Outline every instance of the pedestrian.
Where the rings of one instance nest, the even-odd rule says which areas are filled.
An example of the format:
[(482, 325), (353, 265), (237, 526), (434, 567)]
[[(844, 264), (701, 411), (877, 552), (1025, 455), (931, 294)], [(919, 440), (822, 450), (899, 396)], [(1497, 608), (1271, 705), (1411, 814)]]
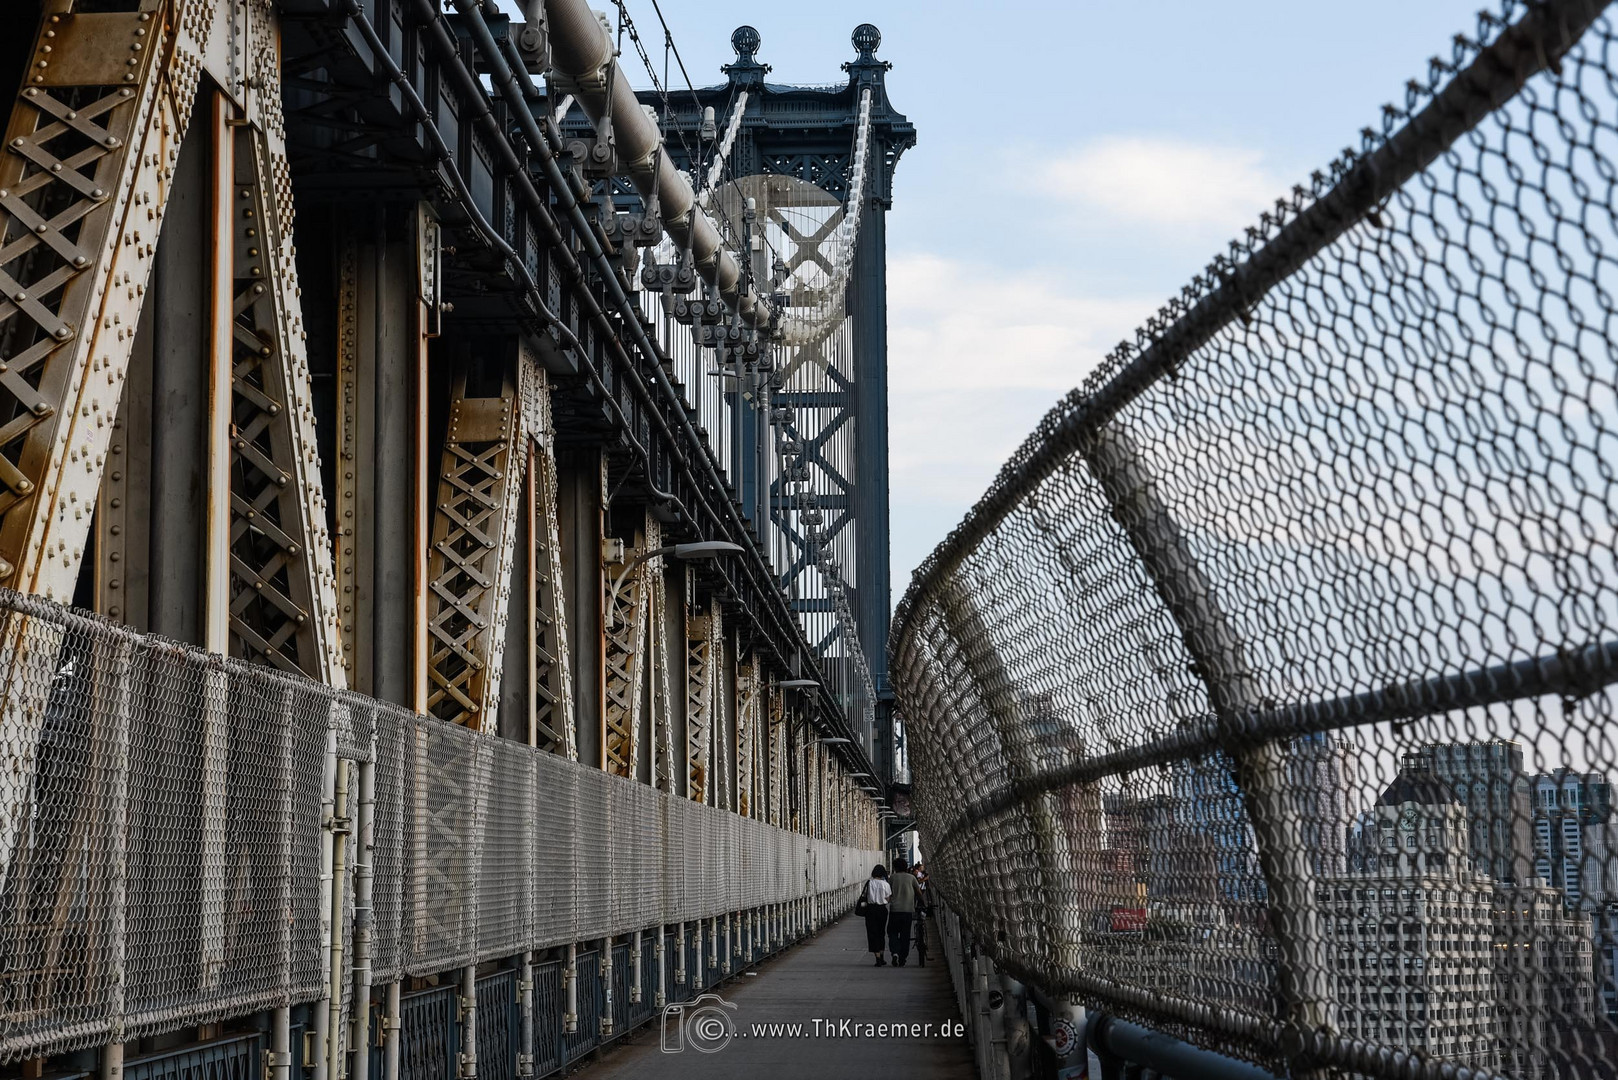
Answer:
[(889, 913), (888, 904), (892, 891), (888, 881), (888, 870), (879, 863), (874, 868), (856, 904), (856, 913), (864, 915), (869, 950), (875, 955), (875, 967), (887, 966), (883, 954), (885, 945), (884, 939)]
[(897, 857), (894, 861), (894, 871), (888, 883), (890, 892), (887, 925), (888, 943), (894, 966), (905, 966), (910, 951), (912, 924), (917, 903), (917, 883), (915, 877), (908, 872), (906, 861)]

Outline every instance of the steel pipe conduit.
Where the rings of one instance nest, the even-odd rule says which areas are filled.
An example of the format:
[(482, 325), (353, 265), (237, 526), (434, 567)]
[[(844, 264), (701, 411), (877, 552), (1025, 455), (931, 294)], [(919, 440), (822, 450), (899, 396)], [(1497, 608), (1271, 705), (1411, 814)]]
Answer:
[(584, 0), (544, 0), (554, 73), (565, 81), (599, 134), (606, 122), (614, 137), (622, 173), (626, 172), (647, 204), (656, 203), (666, 231), (677, 246), (690, 249), (695, 269), (751, 327), (768, 326), (772, 314), (750, 284), (743, 283), (740, 262), (726, 249), (716, 224), (696, 204), (695, 195), (685, 175), (673, 166), (655, 123), (642, 108), (628, 80), (614, 58), (614, 46), (600, 20)]

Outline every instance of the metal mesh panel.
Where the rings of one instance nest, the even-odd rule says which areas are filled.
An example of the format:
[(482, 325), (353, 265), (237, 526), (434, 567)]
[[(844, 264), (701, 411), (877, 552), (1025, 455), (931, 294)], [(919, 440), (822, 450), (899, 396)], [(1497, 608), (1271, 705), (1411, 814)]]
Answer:
[(604, 784), (597, 782), (605, 779), (605, 773), (579, 776), (578, 812), (575, 821), (576, 855), (573, 884), (574, 920), (575, 933), (581, 940), (606, 936), (613, 920), (612, 870), (609, 853), (612, 834), (611, 810)]
[(532, 811), (536, 801), (534, 755), (513, 746), (514, 754), (498, 744), (494, 747), (479, 894), (478, 954), (485, 959), (514, 955), (532, 943), (527, 939), (533, 922), (534, 846)]
[(411, 842), (415, 850), (412, 891), (415, 938), (405, 969), (410, 973), (424, 975), (469, 963), (475, 954), (478, 919), (478, 892), (493, 743), (458, 725), (418, 721), (416, 740), (417, 767)]
[(373, 870), (373, 972), (378, 983), (394, 980), (403, 972), (402, 951), (406, 928), (405, 880), (412, 848), (406, 841), (410, 809), (406, 804), (406, 793), (414, 788), (414, 716), (399, 710), (388, 709), (377, 726)]
[(897, 619), (892, 668), (909, 738), (929, 872), (977, 941), (1018, 977), (1277, 1067), (1433, 1077), (1459, 1066), (1514, 1076), (1607, 1076), (1618, 1062), (1618, 872), (1610, 780), (1618, 639), (1614, 304), (1618, 106), (1611, 24), (1593, 3), (1505, 4), (1387, 112), (1385, 128), (1290, 196), (1046, 418), (971, 515), (920, 570)]
[[(373, 978), (433, 975), (474, 961), (726, 912), (740, 895), (730, 864), (742, 837), (755, 865), (764, 849), (802, 847), (805, 838), (614, 777), (565, 759), (280, 673), (132, 632), (33, 598), (0, 591), (0, 654), (8, 676), (0, 707), (0, 952), (6, 967), (0, 1014), (0, 1062), (106, 1043), (119, 1029), (130, 1039), (320, 998), (322, 820), (338, 753), (351, 762), (348, 815), (354, 818), (359, 763), (375, 762)], [(344, 965), (352, 964), (352, 847), (344, 888)], [(409, 1051), (432, 1076), (443, 1041), (429, 1032)], [(421, 1013), (414, 1029), (442, 1023)], [(412, 998), (416, 1012), (439, 1007)]]
[(538, 780), (532, 820), (537, 845), (535, 890), (537, 930), (536, 947), (556, 945), (577, 939), (574, 913), (575, 909), (577, 836), (576, 823), (580, 769), (556, 755), (541, 754), (536, 761)]

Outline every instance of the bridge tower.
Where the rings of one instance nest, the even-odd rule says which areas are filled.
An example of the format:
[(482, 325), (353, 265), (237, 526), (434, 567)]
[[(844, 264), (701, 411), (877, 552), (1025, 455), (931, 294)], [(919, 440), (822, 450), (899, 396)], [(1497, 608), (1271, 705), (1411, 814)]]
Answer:
[(788, 326), (751, 395), (744, 375), (734, 391), (739, 430), (732, 470), (739, 499), (769, 540), (777, 571), (823, 665), (839, 675), (845, 706), (883, 783), (895, 779), (895, 747), (886, 655), (890, 611), (887, 340), (885, 223), (897, 160), (917, 140), (914, 126), (888, 99), (879, 28), (867, 23), (854, 28), (845, 84), (809, 86), (769, 82), (760, 32), (744, 24), (730, 37), (736, 60), (722, 68), (727, 82), (685, 94), (641, 93), (642, 103), (664, 110), (669, 153), (700, 189), (711, 186), (721, 227), (750, 231), (754, 277), (781, 299)]

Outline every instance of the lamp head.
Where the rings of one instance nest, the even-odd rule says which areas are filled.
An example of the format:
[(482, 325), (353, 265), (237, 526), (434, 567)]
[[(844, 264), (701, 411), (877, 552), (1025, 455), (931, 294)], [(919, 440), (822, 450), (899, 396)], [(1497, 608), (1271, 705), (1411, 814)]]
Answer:
[(671, 553), (676, 560), (688, 560), (712, 558), (725, 554), (739, 553), (744, 550), (740, 544), (724, 541), (701, 541), (674, 545)]

